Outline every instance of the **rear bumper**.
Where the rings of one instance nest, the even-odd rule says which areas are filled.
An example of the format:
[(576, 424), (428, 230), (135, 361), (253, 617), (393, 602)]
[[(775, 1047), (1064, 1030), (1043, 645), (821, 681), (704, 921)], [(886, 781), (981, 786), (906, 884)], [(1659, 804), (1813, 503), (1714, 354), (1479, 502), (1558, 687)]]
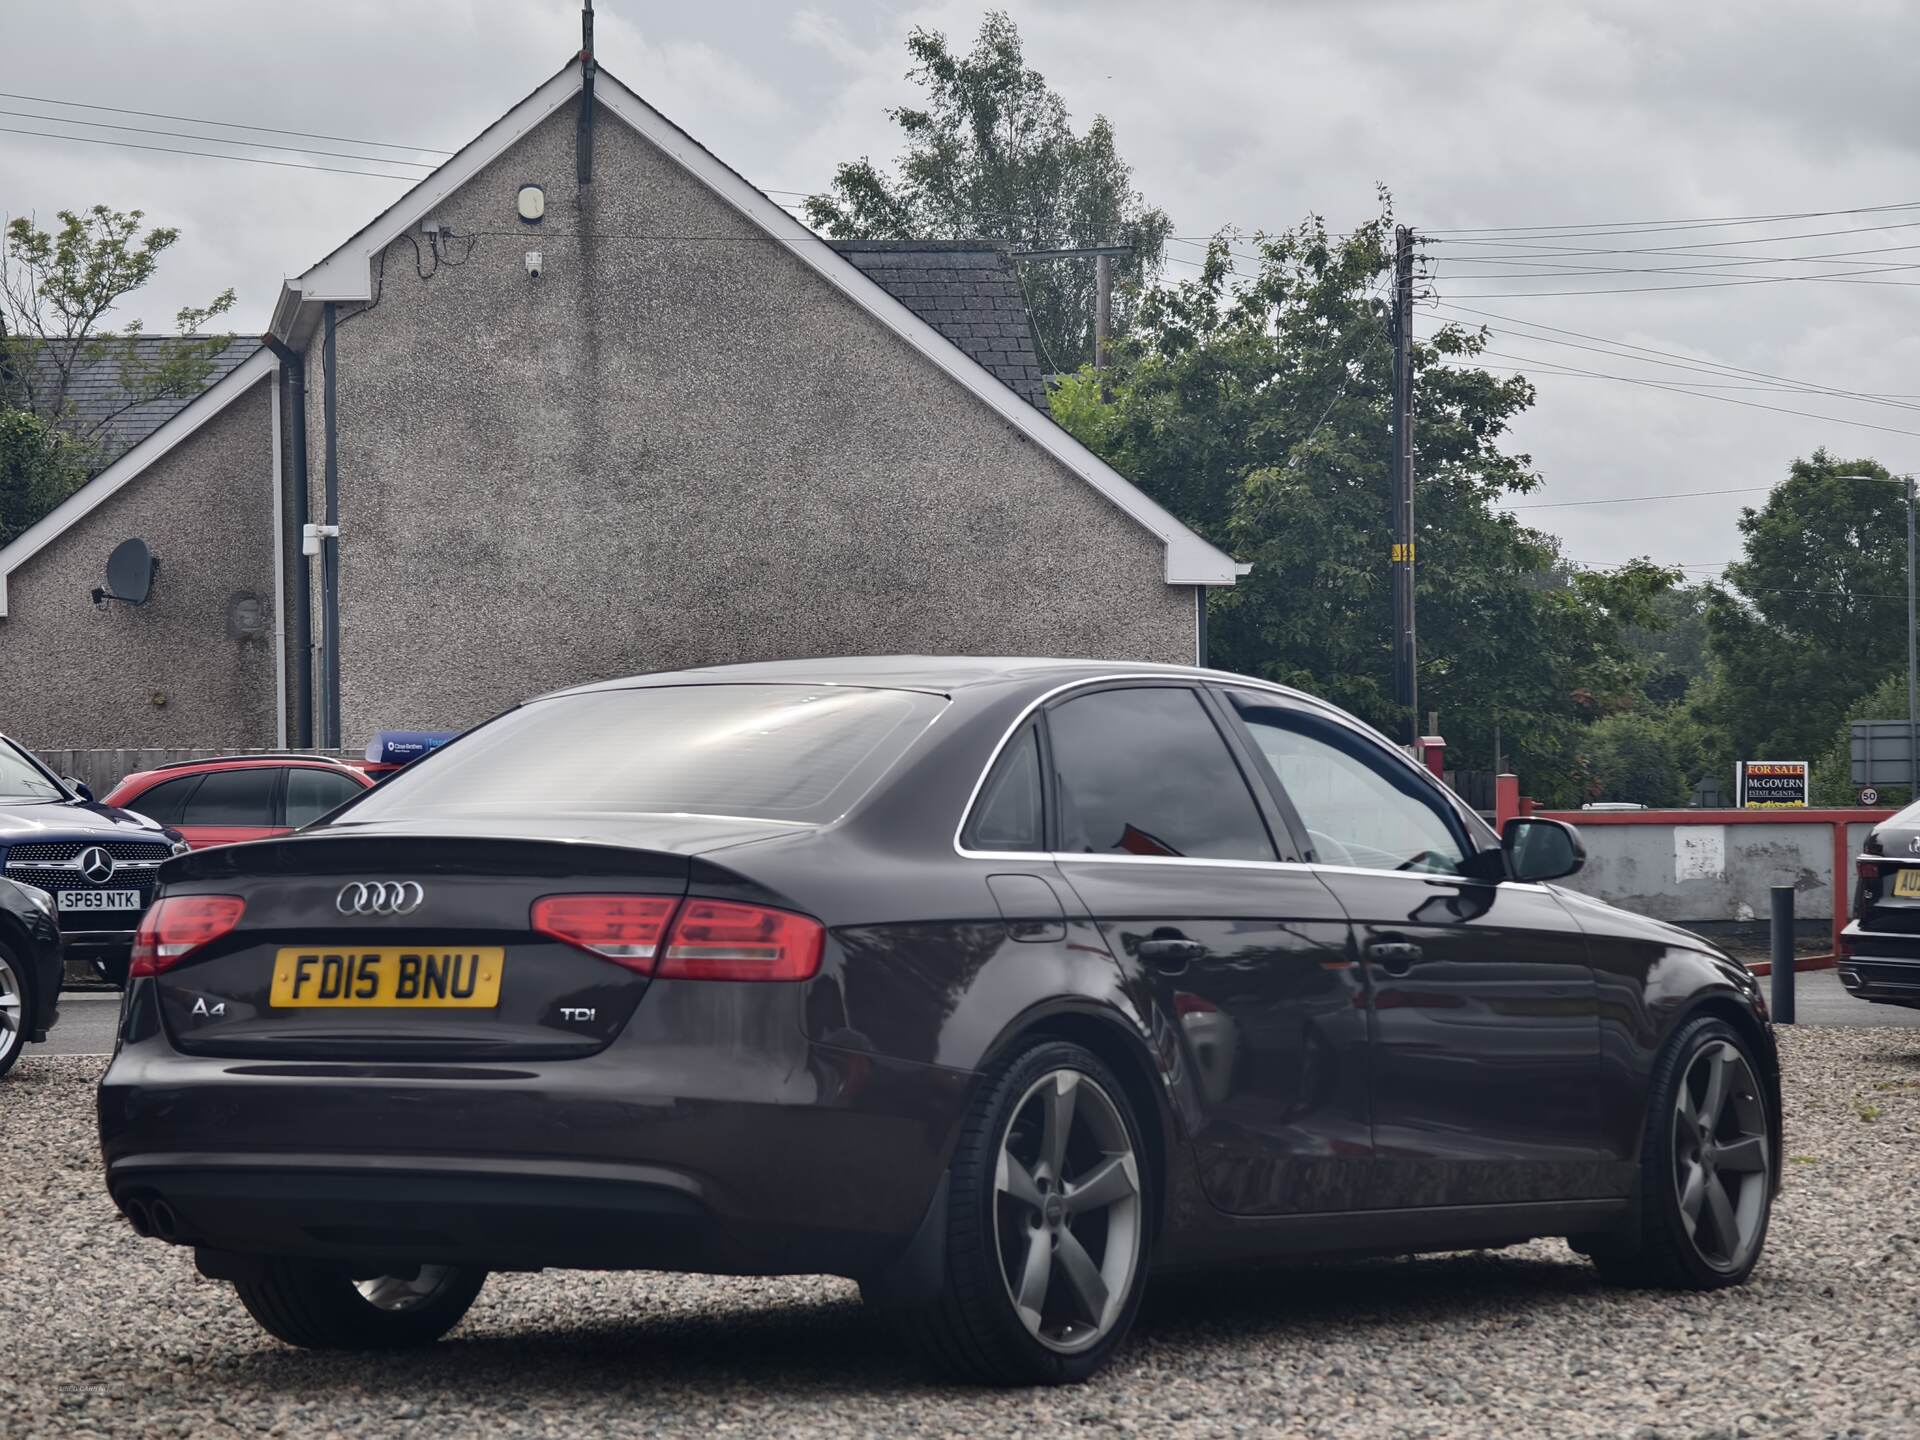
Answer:
[(65, 931), (64, 938), (67, 960), (83, 968), (83, 974), (106, 980), (118, 988), (123, 988), (126, 983), (134, 931), (128, 930)]
[(457, 1162), (438, 1164), (376, 1156), (253, 1156), (155, 1154), (117, 1164), (109, 1181), (117, 1204), (164, 1240), (235, 1255), (281, 1255), (369, 1262), (458, 1264), (497, 1270), (560, 1268), (677, 1270), (710, 1273), (869, 1273), (885, 1265), (900, 1248), (900, 1238), (785, 1223), (778, 1219), (723, 1217), (710, 1208), (693, 1177), (666, 1167)]
[(571, 1060), (472, 1064), (275, 1062), (182, 1055), (151, 1020), (147, 981), (138, 981), (128, 1006), (127, 1039), (103, 1079), (98, 1098), (108, 1190), (130, 1216), (161, 1200), (172, 1218), (161, 1237), (222, 1252), (467, 1264), (505, 1270), (550, 1267), (866, 1275), (892, 1262), (916, 1231), (943, 1174), (973, 1078), (969, 1073), (808, 1044), (796, 1020), (758, 1033), (756, 1049), (729, 1023), (703, 1034), (664, 1035), (646, 1021), (676, 1008), (652, 992), (622, 1034), (600, 1054)]
[[(1836, 971), (1843, 986), (1852, 996), (1873, 1002), (1920, 1007), (1920, 959), (1896, 958), (1866, 954), (1857, 947), (1854, 954), (1837, 962)], [(1869, 943), (1873, 937), (1863, 937)]]

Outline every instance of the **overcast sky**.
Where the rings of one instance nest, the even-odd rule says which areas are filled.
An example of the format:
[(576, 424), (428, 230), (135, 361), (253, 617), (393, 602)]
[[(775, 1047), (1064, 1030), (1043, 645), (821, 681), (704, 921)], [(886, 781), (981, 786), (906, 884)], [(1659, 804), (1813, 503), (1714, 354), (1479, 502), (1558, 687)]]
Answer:
[[(1920, 173), (1920, 97), (1909, 72), (1920, 43), (1920, 8), (1900, 0), (1693, 1), (1385, 0), (1015, 0), (1029, 59), (1065, 97), (1077, 125), (1108, 114), (1144, 195), (1170, 213), (1181, 236), (1286, 225), (1315, 210), (1341, 228), (1371, 215), (1376, 181), (1392, 188), (1401, 219), (1435, 235), (1431, 286), (1439, 302), (1500, 314), (1493, 348), (1535, 377), (1540, 400), (1517, 434), (1548, 483), (1532, 503), (1769, 485), (1815, 446), (1920, 469)], [(578, 5), (565, 0), (338, 0), (298, 6), (247, 0), (3, 0), (6, 89), (29, 95), (438, 149), (457, 148), (558, 68), (578, 46)], [(596, 48), (603, 64), (760, 186), (785, 192), (821, 188), (839, 159), (897, 153), (885, 107), (911, 99), (902, 39), (918, 23), (970, 42), (984, 6), (964, 3), (599, 0)], [(405, 189), (395, 181), (0, 134), (0, 211), (41, 214), (105, 201), (184, 232), (136, 311), (153, 330), (230, 283), (239, 292), (235, 329), (260, 331), (282, 280), (320, 258)], [(1604, 564), (1643, 554), (1704, 574), (1737, 554), (1740, 495), (1527, 510), (1528, 520), (1563, 536), (1572, 559)], [(1807, 219), (1526, 240), (1464, 231), (1858, 211)], [(1568, 347), (1634, 345), (1823, 389), (1878, 394), (1878, 403)], [(10, 115), (0, 126), (204, 150), (199, 142)], [(0, 109), (206, 134), (239, 133), (7, 98)], [(384, 168), (321, 153), (254, 150), (253, 155), (349, 169)], [(263, 136), (325, 150), (431, 160), (430, 153)], [(1717, 387), (1684, 394), (1554, 369)], [(1680, 286), (1661, 293), (1526, 294)], [(1424, 325), (1468, 315), (1428, 305)]]

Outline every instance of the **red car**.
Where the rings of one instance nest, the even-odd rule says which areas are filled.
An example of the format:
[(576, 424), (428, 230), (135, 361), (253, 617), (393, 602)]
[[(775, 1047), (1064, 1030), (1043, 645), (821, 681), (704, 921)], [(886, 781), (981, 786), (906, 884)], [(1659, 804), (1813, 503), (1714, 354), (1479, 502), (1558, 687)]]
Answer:
[(310, 822), (375, 784), (374, 780), (358, 768), (331, 757), (294, 754), (256, 754), (177, 762), (126, 776), (103, 801), (106, 805), (129, 809), (178, 830), (193, 849), (275, 837)]

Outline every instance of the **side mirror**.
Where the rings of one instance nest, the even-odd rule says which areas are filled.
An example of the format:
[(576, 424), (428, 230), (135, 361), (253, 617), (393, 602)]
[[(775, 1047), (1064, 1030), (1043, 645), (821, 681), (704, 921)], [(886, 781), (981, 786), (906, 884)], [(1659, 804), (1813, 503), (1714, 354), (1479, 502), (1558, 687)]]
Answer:
[(95, 798), (91, 789), (85, 782), (70, 776), (62, 776), (62, 782), (83, 800), (90, 802)]
[(1511, 879), (1538, 883), (1578, 873), (1585, 863), (1586, 853), (1578, 831), (1571, 825), (1555, 820), (1531, 817), (1508, 820), (1502, 835), (1502, 847)]

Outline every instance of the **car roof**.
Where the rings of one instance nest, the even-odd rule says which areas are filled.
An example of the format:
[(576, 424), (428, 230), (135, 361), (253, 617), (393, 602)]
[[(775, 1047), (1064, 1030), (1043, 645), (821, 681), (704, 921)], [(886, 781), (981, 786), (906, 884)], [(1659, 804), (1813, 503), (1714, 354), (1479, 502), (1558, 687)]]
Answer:
[(364, 770), (335, 757), (294, 752), (283, 752), (209, 757), (171, 762), (132, 773), (123, 778), (121, 785), (132, 779), (167, 779), (229, 770), (268, 767), (314, 768), (333, 772), (364, 776)]
[(706, 684), (817, 684), (913, 690), (950, 697), (973, 688), (996, 688), (1027, 682), (1062, 684), (1111, 676), (1185, 678), (1256, 684), (1307, 700), (1315, 699), (1303, 692), (1229, 672), (1190, 666), (1138, 661), (1024, 657), (893, 655), (883, 656), (825, 657), (697, 667), (608, 680), (555, 692), (541, 698), (627, 689)]

